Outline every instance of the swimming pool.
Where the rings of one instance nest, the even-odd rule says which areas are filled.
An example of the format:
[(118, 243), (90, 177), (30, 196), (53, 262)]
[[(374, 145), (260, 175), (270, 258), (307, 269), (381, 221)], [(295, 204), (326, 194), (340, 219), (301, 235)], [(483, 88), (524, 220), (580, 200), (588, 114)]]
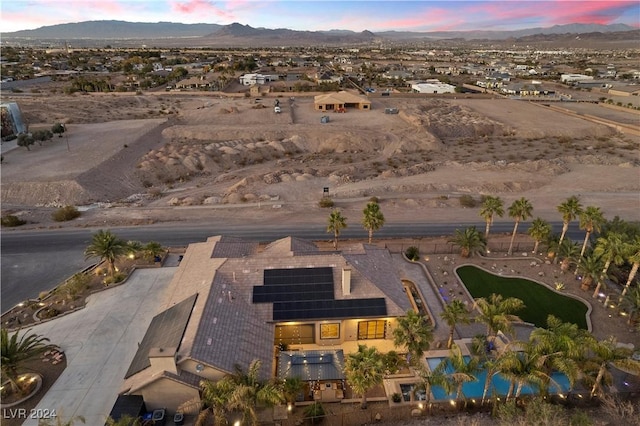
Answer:
[[(476, 374), (477, 381), (464, 383), (462, 387), (462, 392), (465, 398), (482, 398), (484, 387), (488, 372), (486, 370), (482, 370)], [(492, 378), (486, 395), (506, 396), (510, 385), (510, 381), (500, 374), (495, 374)], [(562, 373), (555, 372), (550, 375), (552, 379), (557, 385), (551, 384), (548, 390), (550, 394), (566, 393), (570, 388), (568, 377)], [(434, 400), (445, 400), (455, 398), (455, 391), (451, 393), (447, 394), (443, 388), (439, 386), (433, 386), (432, 389)], [(427, 358), (426, 360), (430, 370), (434, 370), (447, 358), (441, 357)], [(537, 389), (528, 385), (522, 387), (521, 395), (531, 395), (537, 393)], [(453, 373), (453, 368), (447, 364), (444, 371), (447, 375)], [(470, 356), (464, 356), (465, 363), (469, 361)]]

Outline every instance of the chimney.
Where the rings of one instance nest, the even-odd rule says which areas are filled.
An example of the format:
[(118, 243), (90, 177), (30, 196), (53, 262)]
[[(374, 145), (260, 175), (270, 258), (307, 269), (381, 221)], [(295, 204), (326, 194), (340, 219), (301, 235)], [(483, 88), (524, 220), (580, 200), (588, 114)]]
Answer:
[(177, 367), (175, 361), (175, 355), (178, 349), (174, 347), (166, 348), (161, 348), (155, 347), (150, 349), (149, 354), (149, 360), (152, 368), (157, 371), (167, 371), (172, 373), (177, 374)]
[(342, 289), (343, 295), (350, 295), (351, 291), (351, 269), (349, 268), (343, 268), (342, 271)]

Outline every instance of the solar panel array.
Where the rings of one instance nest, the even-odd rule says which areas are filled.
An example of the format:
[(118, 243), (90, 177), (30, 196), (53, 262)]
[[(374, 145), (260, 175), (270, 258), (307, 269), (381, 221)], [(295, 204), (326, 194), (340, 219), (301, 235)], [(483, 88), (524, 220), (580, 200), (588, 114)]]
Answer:
[(385, 298), (352, 299), (340, 300), (334, 299), (334, 293), (333, 272), (331, 267), (319, 267), (317, 268), (301, 268), (264, 270), (264, 285), (253, 287), (253, 303), (273, 303), (273, 321), (282, 321), (382, 316), (387, 314)]

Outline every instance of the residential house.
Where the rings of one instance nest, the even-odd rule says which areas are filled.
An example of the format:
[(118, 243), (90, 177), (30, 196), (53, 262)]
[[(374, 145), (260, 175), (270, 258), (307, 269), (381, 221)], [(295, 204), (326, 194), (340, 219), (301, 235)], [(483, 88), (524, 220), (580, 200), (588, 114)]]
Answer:
[(371, 110), (371, 101), (366, 98), (344, 91), (339, 91), (341, 92), (318, 95), (314, 97), (314, 109), (318, 111), (324, 111), (345, 112), (347, 108), (353, 108), (361, 110)]
[(334, 401), (345, 397), (342, 366), (345, 353), (355, 352), (359, 343), (374, 345), (384, 352), (393, 349), (392, 333), (397, 317), (405, 315), (412, 305), (388, 250), (365, 244), (353, 246), (346, 252), (321, 251), (311, 242), (291, 237), (282, 239), (265, 246), (235, 238), (215, 236), (204, 242), (189, 245), (169, 287), (168, 300), (153, 319), (127, 371), (121, 394), (142, 396), (147, 409), (165, 408), (171, 412), (186, 401), (198, 397), (199, 382), (204, 379), (215, 381), (234, 371), (236, 366), (247, 367), (254, 359), (262, 362), (261, 378), (298, 376), (307, 383), (302, 399)]
[(455, 93), (456, 87), (452, 85), (441, 82), (436, 79), (430, 79), (423, 82), (418, 82), (411, 85), (412, 91), (416, 93), (436, 94), (449, 93)]

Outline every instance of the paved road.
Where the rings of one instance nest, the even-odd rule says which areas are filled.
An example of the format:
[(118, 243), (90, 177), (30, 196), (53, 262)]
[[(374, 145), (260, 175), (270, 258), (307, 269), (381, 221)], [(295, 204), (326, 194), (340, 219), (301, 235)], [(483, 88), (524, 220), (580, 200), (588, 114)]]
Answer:
[[(76, 416), (84, 416), (87, 425), (102, 425), (115, 402), (125, 374), (152, 319), (158, 312), (158, 307), (164, 302), (167, 288), (175, 272), (175, 267), (136, 270), (124, 285), (112, 288), (91, 296), (85, 308), (74, 313), (43, 324), (32, 326), (32, 332), (47, 337), (64, 351), (67, 358), (67, 367), (35, 408), (50, 411), (54, 410), (65, 421)], [(22, 424), (36, 426), (38, 421), (34, 420)]]
[[(85, 260), (83, 252), (95, 230), (83, 228), (77, 229), (23, 231), (15, 230), (3, 232), (0, 244), (1, 254), (1, 297), (0, 310), (5, 312), (17, 304), (29, 298), (36, 298), (40, 292), (49, 290), (74, 273), (90, 265), (96, 259)], [(126, 240), (157, 241), (166, 246), (185, 246), (193, 242), (204, 241), (207, 237), (220, 234), (236, 236), (252, 240), (269, 241), (288, 236), (293, 236), (314, 240), (331, 239), (324, 225), (313, 224), (290, 226), (284, 225), (265, 228), (256, 225), (238, 226), (204, 225), (195, 226), (157, 225), (138, 227), (110, 228), (113, 233)], [(484, 229), (484, 223), (473, 223), (433, 224), (427, 223), (405, 224), (388, 224), (374, 234), (374, 238), (416, 238), (427, 236), (452, 235), (455, 229), (475, 225), (480, 229)], [(366, 231), (355, 226), (342, 231), (341, 238), (366, 238)], [(491, 232), (512, 232), (513, 222), (495, 222)], [(574, 223), (568, 235), (575, 240), (583, 239), (583, 234)], [(560, 231), (561, 223), (554, 223), (554, 231)], [(526, 223), (520, 226), (521, 231), (529, 227)]]

